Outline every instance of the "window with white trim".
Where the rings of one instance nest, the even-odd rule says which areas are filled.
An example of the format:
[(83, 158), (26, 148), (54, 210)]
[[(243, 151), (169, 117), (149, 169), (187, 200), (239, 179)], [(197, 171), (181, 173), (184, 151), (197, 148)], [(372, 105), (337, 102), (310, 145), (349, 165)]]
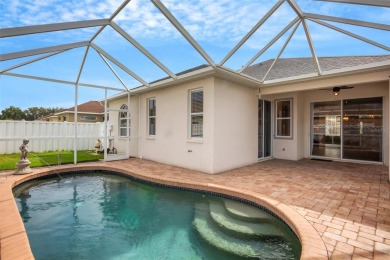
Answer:
[(156, 99), (154, 98), (149, 98), (147, 104), (148, 102), (148, 135), (151, 136), (155, 136), (156, 134)]
[(277, 138), (292, 138), (292, 99), (284, 99), (280, 100), (276, 100), (275, 102), (276, 120), (275, 119), (276, 124), (275, 131), (276, 131), (275, 136)]
[(204, 103), (204, 94), (203, 89), (198, 89), (194, 90), (191, 90), (190, 93), (190, 137), (193, 138), (203, 138), (203, 121), (204, 113), (203, 115), (204, 109), (203, 111)]
[(120, 109), (121, 110), (119, 113), (119, 136), (122, 137), (126, 137), (127, 135), (127, 131), (129, 131), (129, 137), (130, 135), (130, 117), (129, 120), (129, 126), (128, 123), (127, 118), (128, 110), (128, 106), (126, 105), (122, 105)]

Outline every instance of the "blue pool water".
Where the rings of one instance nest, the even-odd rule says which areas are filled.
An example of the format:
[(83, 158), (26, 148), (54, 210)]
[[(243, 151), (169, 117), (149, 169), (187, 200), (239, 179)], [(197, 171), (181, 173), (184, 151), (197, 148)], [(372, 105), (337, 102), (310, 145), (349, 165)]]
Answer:
[[(224, 198), (202, 193), (165, 188), (140, 182), (125, 176), (108, 173), (89, 173), (63, 176), (63, 180), (54, 179), (36, 180), (22, 184), (14, 189), (15, 198), (26, 229), (34, 257), (38, 259), (249, 259), (299, 259), (301, 247), (297, 238), (285, 224), (264, 212), (264, 220), (252, 219), (243, 219), (224, 210)], [(247, 234), (237, 231), (232, 221), (244, 230), (258, 230), (259, 234)], [(276, 234), (269, 234), (272, 230)]]

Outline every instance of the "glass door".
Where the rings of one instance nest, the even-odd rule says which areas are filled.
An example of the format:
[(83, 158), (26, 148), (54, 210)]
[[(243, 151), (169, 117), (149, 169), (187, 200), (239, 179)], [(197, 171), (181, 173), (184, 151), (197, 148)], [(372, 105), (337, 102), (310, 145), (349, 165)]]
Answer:
[(341, 158), (341, 101), (329, 101), (327, 102), (320, 102), (312, 103), (311, 108), (312, 113), (311, 146), (311, 156), (321, 157), (336, 158)]
[(362, 160), (369, 161), (382, 162), (383, 115), (382, 97), (375, 98), (367, 98), (347, 100), (343, 100), (343, 159)]
[(259, 98), (258, 105), (258, 157), (259, 159), (263, 159), (271, 156), (271, 144), (272, 138), (271, 133), (271, 102), (266, 100), (260, 100)]

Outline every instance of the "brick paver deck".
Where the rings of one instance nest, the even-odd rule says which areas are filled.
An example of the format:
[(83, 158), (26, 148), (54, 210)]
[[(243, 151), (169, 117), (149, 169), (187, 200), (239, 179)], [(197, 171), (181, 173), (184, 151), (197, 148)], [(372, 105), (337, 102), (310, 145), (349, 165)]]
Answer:
[[(201, 184), (211, 190), (226, 189), (232, 194), (244, 194), (251, 199), (258, 197), (279, 213), (291, 218), (297, 218), (290, 223), (301, 226), (297, 231), (304, 239), (306, 251), (306, 259), (322, 259), (328, 257), (332, 259), (390, 259), (390, 185), (388, 175), (388, 167), (379, 165), (370, 165), (334, 162), (313, 161), (305, 159), (297, 162), (280, 160), (271, 160), (238, 169), (215, 175), (210, 175), (144, 160), (131, 159), (116, 162), (79, 164), (76, 168), (106, 168), (133, 173), (137, 176), (142, 176), (150, 180), (162, 180), (174, 184), (197, 188)], [(0, 234), (1, 260), (31, 258), (22, 221), (16, 212), (17, 208), (10, 190), (10, 184), (24, 178), (30, 178), (31, 175), (18, 176), (10, 175), (10, 172), (1, 172), (0, 177)], [(33, 175), (39, 175), (53, 168), (34, 169)], [(55, 168), (58, 172), (67, 171), (75, 166), (60, 166)]]

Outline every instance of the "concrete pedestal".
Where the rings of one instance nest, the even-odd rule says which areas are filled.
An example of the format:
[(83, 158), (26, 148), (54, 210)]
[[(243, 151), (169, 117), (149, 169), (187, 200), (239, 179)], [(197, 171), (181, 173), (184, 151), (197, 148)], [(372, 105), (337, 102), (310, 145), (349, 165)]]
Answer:
[(14, 174), (27, 174), (32, 172), (31, 168), (28, 166), (32, 163), (28, 160), (26, 158), (25, 160), (21, 160), (17, 163), (16, 164), (17, 168)]

